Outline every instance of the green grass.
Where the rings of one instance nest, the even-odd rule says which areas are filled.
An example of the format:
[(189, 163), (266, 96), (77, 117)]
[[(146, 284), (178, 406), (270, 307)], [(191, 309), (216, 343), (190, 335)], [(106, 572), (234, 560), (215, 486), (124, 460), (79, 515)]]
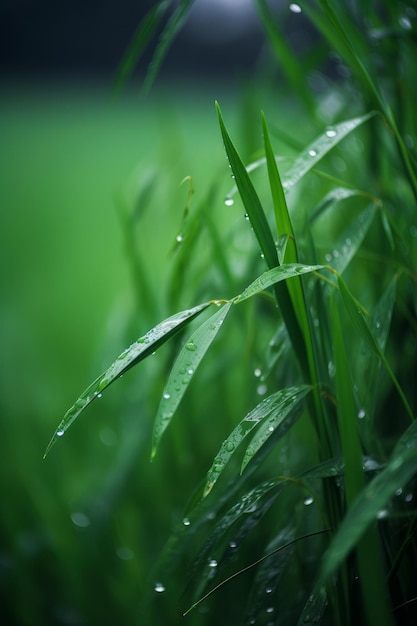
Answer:
[[(414, 68), (416, 16), (408, 6), (386, 4), (383, 17), (367, 4), (366, 15), (324, 0), (300, 5), (317, 30), (310, 52), (316, 63), (309, 71), (316, 88), (307, 93), (297, 57), (292, 58), (284, 26), (277, 28), (265, 2), (256, 2), (271, 44), (267, 85), (257, 82), (250, 99), (230, 100), (223, 87), (209, 87), (197, 113), (187, 88), (180, 88), (184, 99), (160, 110), (144, 106), (136, 121), (130, 98), (109, 106), (115, 121), (103, 118), (108, 145), (124, 158), (117, 167), (131, 169), (121, 128), (157, 126), (140, 143), (140, 165), (128, 188), (116, 194), (114, 213), (91, 212), (71, 216), (73, 237), (84, 244), (84, 260), (93, 257), (103, 273), (90, 272), (64, 226), (61, 246), (41, 225), (54, 225), (56, 201), (66, 190), (51, 184), (47, 211), (28, 215), (26, 230), (5, 302), (12, 312), (20, 308), (16, 292), (30, 304), (52, 262), (62, 258), (52, 269), (62, 280), (60, 293), (75, 296), (78, 321), (67, 304), (57, 317), (72, 336), (82, 333), (70, 360), (59, 354), (48, 316), (32, 349), (5, 331), (8, 380), (10, 407), (2, 424), (5, 442), (13, 457), (4, 488), (10, 501), (2, 520), (6, 582), (2, 587), (11, 623), (138, 624), (363, 624), (377, 626), (416, 622), (415, 566), (416, 397), (415, 392), (417, 245)], [(191, 2), (183, 0), (168, 21), (147, 80), (148, 87)], [(166, 5), (149, 15), (127, 55), (122, 78), (153, 33), (149, 25)], [(6, 198), (20, 198), (22, 211), (34, 193), (17, 183), (22, 171), (6, 159), (10, 172)], [(317, 77), (331, 49), (344, 78)], [(47, 402), (54, 381), (64, 381), (55, 363), (68, 364), (65, 391)], [(291, 85), (291, 98), (271, 79), (271, 64), (286, 65), (280, 76)], [(26, 251), (36, 232), (46, 254), (39, 266)], [(99, 188), (102, 193), (118, 170), (108, 155)], [(102, 160), (101, 125), (87, 143)], [(39, 127), (39, 135), (56, 134), (50, 114)], [(102, 327), (118, 294), (124, 294), (107, 330)], [(119, 258), (113, 256), (115, 215), (119, 220)], [(34, 302), (26, 337), (37, 333)], [(90, 236), (103, 223), (105, 243)], [(50, 415), (62, 400), (62, 422)], [(89, 306), (101, 311), (88, 327)], [(74, 129), (62, 139), (66, 149), (75, 138)], [(78, 162), (80, 186), (88, 158)], [(40, 456), (55, 428), (45, 463)], [(84, 369), (91, 371), (92, 385), (84, 384)], [(87, 199), (97, 186), (89, 175)], [(28, 381), (31, 394), (25, 398), (21, 386)], [(9, 217), (11, 232), (21, 224)], [(21, 376), (10, 370), (14, 358)], [(22, 148), (23, 158), (37, 160)], [(47, 280), (40, 301), (49, 293)]]

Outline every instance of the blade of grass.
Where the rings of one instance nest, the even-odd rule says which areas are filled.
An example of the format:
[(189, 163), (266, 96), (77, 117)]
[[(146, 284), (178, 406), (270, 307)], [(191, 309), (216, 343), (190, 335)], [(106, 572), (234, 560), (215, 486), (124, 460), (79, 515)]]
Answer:
[(106, 371), (93, 381), (69, 409), (64, 416), (51, 439), (44, 454), (44, 458), (57, 440), (62, 437), (74, 421), (89, 404), (101, 395), (108, 386), (135, 365), (146, 358), (178, 332), (210, 305), (213, 302), (207, 302), (176, 314), (160, 323), (122, 352)]
[(397, 379), (379, 345), (369, 327), (364, 316), (362, 308), (360, 304), (354, 297), (349, 290), (346, 284), (340, 275), (337, 275), (338, 285), (347, 311), (353, 323), (364, 342), (372, 352), (376, 354), (381, 360), (385, 368), (398, 392), (407, 413), (413, 422), (414, 416), (407, 399)]
[(210, 492), (221, 475), (227, 464), (244, 438), (263, 420), (268, 417), (275, 420), (277, 424), (282, 422), (291, 412), (302, 398), (312, 389), (308, 386), (302, 385), (301, 386), (289, 388), (279, 391), (265, 399), (243, 418), (223, 443), (214, 460), (212, 465), (207, 474), (203, 497), (207, 497)]
[(115, 79), (113, 90), (115, 94), (119, 93), (133, 71), (137, 63), (154, 34), (164, 15), (167, 9), (170, 4), (170, 0), (165, 0), (160, 2), (150, 10), (140, 23), (134, 35), (131, 43), (118, 69)]
[(151, 461), (154, 457), (160, 441), (187, 389), (196, 370), (221, 327), (222, 324), (232, 305), (232, 302), (228, 302), (197, 329), (186, 342), (172, 368), (160, 402), (154, 425)]
[[(352, 390), (352, 383), (338, 309), (333, 298), (331, 309), (332, 334), (333, 340), (336, 383), (336, 397), (339, 428), (345, 468), (344, 481), (346, 501), (349, 510), (355, 499), (363, 489), (365, 484), (363, 468), (363, 455), (359, 437), (357, 413)], [(391, 624), (390, 616), (390, 608), (387, 601), (388, 593), (384, 577), (384, 565), (379, 537), (375, 525), (368, 528), (364, 537), (357, 543), (355, 551), (358, 565), (359, 581), (362, 591), (362, 599), (370, 626), (379, 626)], [(379, 602), (375, 602), (375, 598), (379, 598)]]
[(336, 570), (355, 546), (366, 530), (376, 519), (379, 511), (383, 509), (397, 490), (405, 486), (417, 471), (417, 421), (414, 421), (405, 432), (396, 445), (387, 465), (365, 488), (354, 501), (338, 530), (328, 550), (324, 556), (321, 568), (321, 577), (323, 581), (329, 578)]

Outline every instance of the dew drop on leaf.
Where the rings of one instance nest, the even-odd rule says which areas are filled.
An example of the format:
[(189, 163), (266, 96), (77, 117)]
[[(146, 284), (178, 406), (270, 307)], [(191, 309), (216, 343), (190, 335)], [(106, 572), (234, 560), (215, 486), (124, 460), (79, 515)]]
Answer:
[(154, 589), (157, 593), (161, 593), (165, 591), (165, 588), (163, 584), (159, 582), (158, 581), (155, 585)]
[(315, 499), (311, 496), (307, 496), (304, 500), (304, 505), (306, 505), (307, 506), (312, 504), (314, 500)]
[(187, 350), (191, 351), (195, 351), (196, 350), (196, 346), (192, 340), (188, 342), (187, 342), (185, 346)]
[(65, 431), (62, 429), (61, 429), (56, 432), (56, 436), (61, 437), (64, 435)]
[(235, 203), (234, 202), (233, 198), (232, 198), (228, 196), (228, 197), (225, 198), (224, 203), (227, 206), (231, 206)]

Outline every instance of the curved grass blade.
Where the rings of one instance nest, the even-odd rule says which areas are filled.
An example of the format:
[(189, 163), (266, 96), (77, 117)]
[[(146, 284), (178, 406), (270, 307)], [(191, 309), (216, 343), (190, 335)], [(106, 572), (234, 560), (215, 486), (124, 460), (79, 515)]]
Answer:
[(179, 5), (174, 12), (171, 17), (162, 33), (153, 57), (150, 63), (143, 88), (145, 94), (149, 93), (158, 72), (172, 43), (186, 19), (194, 0), (181, 0)]
[(241, 467), (242, 473), (253, 457), (269, 438), (273, 435), (277, 441), (286, 433), (300, 416), (302, 412), (302, 407), (299, 403), (305, 395), (311, 391), (311, 386), (299, 387), (297, 394), (291, 399), (295, 402), (282, 410), (274, 410), (270, 415), (265, 418), (252, 439), (245, 453)]
[(113, 382), (132, 367), (147, 357), (179, 331), (213, 302), (206, 302), (195, 307), (178, 313), (157, 325), (123, 352), (119, 356), (106, 371), (97, 378), (80, 396), (73, 406), (67, 411), (51, 439), (44, 454), (44, 459), (54, 444), (68, 429), (83, 410), (94, 400)]
[(279, 266), (265, 272), (254, 281), (238, 296), (234, 300), (235, 303), (239, 303), (263, 291), (273, 285), (281, 281), (304, 274), (322, 269), (325, 267), (322, 265), (306, 265), (293, 263)]
[(341, 294), (347, 311), (353, 323), (357, 329), (364, 342), (372, 352), (376, 354), (381, 360), (384, 366), (399, 394), (407, 413), (412, 421), (414, 420), (414, 415), (401, 387), (395, 375), (385, 357), (374, 335), (371, 331), (366, 321), (360, 304), (351, 293), (340, 275), (337, 278)]
[(225, 468), (235, 451), (242, 441), (261, 421), (270, 416), (281, 423), (311, 388), (305, 385), (296, 387), (286, 388), (266, 398), (244, 417), (223, 443), (213, 462), (213, 463), (207, 474), (206, 483), (203, 494), (203, 498), (209, 494)]
[(170, 0), (165, 0), (160, 2), (147, 13), (140, 23), (133, 37), (133, 39), (121, 63), (116, 75), (114, 87), (114, 92), (118, 93), (126, 82), (133, 71), (135, 66), (155, 32), (170, 3)]
[(162, 435), (169, 424), (183, 396), (187, 389), (196, 370), (219, 330), (233, 303), (228, 301), (224, 306), (199, 327), (186, 342), (173, 366), (161, 399), (154, 426), (151, 461), (155, 455)]
[(216, 108), (223, 140), (230, 165), (242, 200), (268, 267), (271, 268), (278, 265), (278, 257), (276, 248), (270, 228), (258, 196), (245, 167), (229, 135), (225, 126), (219, 105), (216, 101)]
[(369, 483), (352, 504), (346, 516), (340, 526), (322, 562), (321, 573), (321, 578), (323, 582), (332, 575), (361, 538), (371, 523), (376, 520), (379, 511), (385, 507), (397, 489), (404, 487), (417, 472), (417, 421), (414, 421), (397, 443), (385, 469)]

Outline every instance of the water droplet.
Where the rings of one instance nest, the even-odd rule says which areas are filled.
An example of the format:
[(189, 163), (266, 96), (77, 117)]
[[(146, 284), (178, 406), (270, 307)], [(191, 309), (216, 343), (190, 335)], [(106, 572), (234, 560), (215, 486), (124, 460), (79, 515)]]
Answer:
[(224, 447), (226, 447), (226, 451), (231, 452), (235, 449), (235, 445), (231, 442), (227, 442), (226, 446)]
[(190, 519), (187, 517), (186, 516), (183, 520), (183, 525), (185, 526), (189, 526), (191, 523)]
[(183, 240), (183, 236), (182, 234), (178, 234), (176, 237), (176, 241), (179, 243), (181, 243)]
[(169, 399), (171, 397), (170, 394), (171, 393), (166, 392), (163, 394), (163, 398), (165, 399)]
[(188, 374), (191, 375), (195, 372), (194, 371), (192, 368), (189, 368), (187, 371)]
[(165, 591), (165, 587), (162, 583), (158, 582), (155, 585), (154, 589), (157, 593), (161, 593)]
[(269, 432), (273, 432), (274, 431), (274, 427), (272, 425), (270, 426), (269, 426), (268, 430)]
[(326, 136), (330, 138), (332, 138), (336, 136), (337, 132), (335, 130), (331, 129), (330, 129), (326, 131)]
[(97, 393), (96, 396), (98, 399), (102, 398), (102, 393)]
[(235, 541), (231, 541), (229, 542), (229, 546), (231, 549), (235, 549), (237, 547), (237, 543)]
[(61, 437), (64, 435), (65, 431), (64, 429), (61, 429), (56, 432), (56, 436)]
[(306, 505), (306, 506), (310, 505), (314, 502), (314, 498), (311, 496), (307, 496), (304, 500), (304, 505)]
[(265, 590), (265, 591), (267, 594), (272, 593), (273, 589), (271, 587), (267, 587)]
[(335, 375), (336, 370), (335, 365), (332, 361), (329, 361), (328, 365), (328, 369), (329, 375), (332, 379)]
[(266, 610), (267, 613), (269, 614), (273, 613), (275, 609), (273, 608), (275, 607), (268, 607)]
[(299, 5), (295, 3), (291, 3), (289, 7), (289, 10), (294, 13), (297, 14), (301, 13), (302, 11), (301, 7)]
[(134, 553), (133, 552), (130, 548), (124, 546), (120, 546), (122, 547), (117, 548), (116, 553), (117, 557), (122, 560), (130, 560), (134, 557)]
[(409, 18), (405, 16), (401, 16), (399, 20), (400, 27), (406, 30), (409, 30), (413, 27)]
[(90, 525), (90, 521), (87, 515), (81, 512), (75, 512), (71, 514), (71, 519), (74, 525), (78, 527), (83, 528), (87, 527)]
[(378, 511), (377, 515), (377, 519), (383, 519), (387, 517), (388, 515), (388, 511), (387, 509), (383, 509), (379, 511)]
[(310, 149), (308, 153), (309, 155), (309, 156), (313, 157), (317, 156), (317, 151), (313, 149)]
[(358, 412), (358, 418), (363, 420), (366, 415), (366, 413), (364, 409), (360, 409)]
[(195, 351), (196, 350), (196, 346), (193, 341), (194, 340), (189, 340), (191, 341), (187, 342), (185, 346), (187, 350), (191, 351)]
[(395, 495), (398, 497), (399, 496), (403, 493), (403, 489), (401, 488), (400, 488), (395, 491)]
[(329, 253), (328, 252), (325, 256), (325, 260), (328, 262), (330, 262), (332, 259), (332, 255)]
[(259, 368), (256, 368), (254, 371), (254, 376), (258, 378), (261, 377), (262, 372), (261, 371)]
[(217, 560), (213, 559), (211, 559), (208, 564), (210, 568), (214, 568), (218, 566)]
[(256, 390), (258, 395), (265, 395), (267, 391), (267, 386), (264, 384), (260, 384), (262, 385), (258, 385)]
[(225, 198), (224, 203), (227, 206), (231, 206), (235, 203), (234, 202), (233, 198), (232, 198), (228, 196), (228, 197)]
[(413, 498), (413, 494), (411, 493), (407, 493), (404, 499), (406, 503), (407, 502), (411, 502)]

